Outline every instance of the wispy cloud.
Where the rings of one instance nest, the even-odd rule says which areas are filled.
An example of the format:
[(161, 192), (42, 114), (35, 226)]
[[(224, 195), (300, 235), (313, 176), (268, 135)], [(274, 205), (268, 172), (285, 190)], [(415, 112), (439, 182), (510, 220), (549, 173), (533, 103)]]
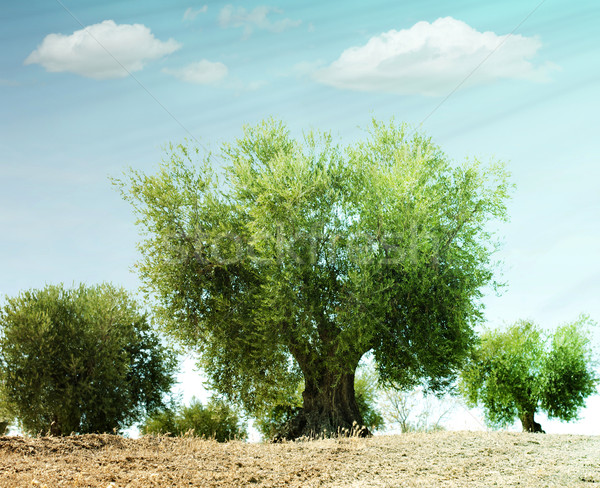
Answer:
[(217, 62), (211, 62), (207, 60), (200, 60), (202, 61), (192, 63), (180, 69), (163, 69), (164, 72), (186, 82), (196, 84), (214, 84), (224, 79), (228, 73), (228, 69), (223, 63)]
[(531, 61), (541, 46), (539, 39), (517, 35), (498, 35), (493, 32), (479, 32), (465, 23), (447, 16), (432, 23), (420, 22), (408, 29), (398, 31), (392, 30), (371, 38), (365, 45), (346, 49), (338, 59), (325, 68), (315, 71), (313, 77), (319, 82), (339, 88), (362, 91), (374, 91), (401, 94), (420, 94), (430, 96), (446, 95), (464, 81), (464, 86), (487, 83), (503, 78), (522, 79), (540, 82), (548, 80), (550, 71), (556, 67), (549, 64), (535, 66)]
[(196, 9), (195, 9), (191, 7), (187, 8), (183, 16), (183, 20), (186, 21), (190, 21), (195, 19), (198, 15), (202, 13), (206, 13), (208, 9), (208, 5), (205, 5), (200, 8)]
[(13, 87), (18, 86), (21, 84), (15, 80), (4, 79), (0, 79), (0, 86)]
[(246, 93), (253, 92), (260, 90), (267, 86), (269, 84), (263, 80), (247, 81), (243, 81), (239, 79), (233, 79), (227, 86), (227, 88), (233, 91), (236, 96), (240, 96)]
[(288, 76), (291, 75), (291, 76), (302, 77), (311, 76), (318, 70), (323, 67), (326, 63), (321, 59), (317, 60), (308, 62), (306, 61), (300, 62), (293, 65), (291, 71), (285, 74)]
[(172, 39), (163, 42), (155, 38), (148, 27), (141, 24), (117, 24), (112, 20), (106, 20), (77, 31), (70, 35), (56, 34), (48, 34), (39, 46), (25, 59), (24, 64), (41, 64), (48, 72), (70, 72), (94, 79), (105, 79), (127, 77), (128, 73), (141, 70), (147, 62), (167, 55), (179, 49), (182, 45)]
[[(277, 33), (282, 32), (287, 29), (299, 26), (303, 22), (300, 20), (293, 20), (289, 18), (280, 18), (284, 12), (279, 9), (266, 6), (258, 6), (249, 11), (243, 7), (236, 8), (232, 5), (227, 5), (221, 9), (219, 16), (219, 23), (222, 28), (243, 28), (245, 37), (250, 36), (255, 29), (264, 30)], [(279, 18), (275, 20), (270, 19), (273, 15)]]

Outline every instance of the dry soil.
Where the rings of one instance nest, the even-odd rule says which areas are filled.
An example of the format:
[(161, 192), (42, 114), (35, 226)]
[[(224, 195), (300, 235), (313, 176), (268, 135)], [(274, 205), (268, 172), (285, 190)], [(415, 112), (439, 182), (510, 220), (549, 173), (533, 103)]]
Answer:
[(220, 443), (193, 438), (146, 437), (133, 440), (112, 435), (91, 435), (56, 438), (0, 437), (0, 487), (197, 487), (475, 487), (600, 487), (600, 437), (511, 433), (455, 432), (424, 433), (393, 436), (377, 436), (369, 439), (347, 438), (273, 444)]

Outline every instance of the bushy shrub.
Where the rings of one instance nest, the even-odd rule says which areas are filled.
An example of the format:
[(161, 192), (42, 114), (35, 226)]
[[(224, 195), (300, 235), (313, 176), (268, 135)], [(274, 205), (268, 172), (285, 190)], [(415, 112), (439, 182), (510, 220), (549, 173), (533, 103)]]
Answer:
[(140, 431), (144, 434), (159, 434), (180, 436), (189, 435), (214, 439), (220, 442), (236, 439), (243, 440), (247, 439), (247, 431), (242, 417), (238, 411), (218, 397), (211, 397), (205, 407), (198, 399), (193, 399), (189, 406), (176, 405), (149, 416), (141, 426)]
[(164, 406), (164, 399), (174, 383), (173, 374), (176, 364), (175, 355), (165, 347), (150, 325), (146, 316), (124, 290), (107, 284), (88, 287), (83, 285), (73, 289), (66, 289), (61, 285), (23, 292), (17, 297), (9, 298), (0, 310), (0, 403), (9, 420), (16, 419), (21, 430), (33, 434), (67, 435), (72, 433), (113, 432), (126, 428), (146, 414)]
[(384, 418), (377, 405), (377, 380), (376, 375), (372, 369), (360, 369), (358, 375), (355, 380), (355, 392), (357, 404), (362, 417), (364, 425), (368, 427), (372, 432), (383, 428), (385, 423)]

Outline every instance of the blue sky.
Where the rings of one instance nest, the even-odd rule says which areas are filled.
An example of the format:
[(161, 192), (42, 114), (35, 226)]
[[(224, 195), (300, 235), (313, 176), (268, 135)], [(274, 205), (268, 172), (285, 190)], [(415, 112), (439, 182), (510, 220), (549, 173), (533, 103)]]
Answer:
[[(143, 2), (31, 0), (27, 2), (4, 2), (0, 23), (0, 295), (10, 295), (48, 283), (113, 282), (134, 291), (140, 285), (131, 268), (136, 259), (137, 232), (131, 210), (109, 183), (108, 176), (119, 176), (127, 166), (152, 171), (162, 157), (164, 144), (192, 137), (211, 150), (241, 134), (242, 124), (253, 124), (269, 116), (283, 119), (297, 136), (306, 128), (327, 129), (346, 143), (358, 139), (372, 117), (403, 121), (423, 129), (457, 162), (467, 157), (506, 160), (517, 188), (510, 204), (511, 221), (500, 228), (505, 244), (498, 257), (504, 261), (503, 277), (509, 285), (501, 297), (485, 297), (491, 327), (527, 317), (550, 329), (585, 312), (600, 321), (600, 29), (600, 3), (593, 1), (429, 1), (233, 2), (147, 1)], [(589, 412), (600, 407), (598, 397), (590, 400), (582, 422), (568, 425), (552, 424), (546, 431), (600, 433), (600, 425)], [(196, 387), (188, 373), (188, 393)]]

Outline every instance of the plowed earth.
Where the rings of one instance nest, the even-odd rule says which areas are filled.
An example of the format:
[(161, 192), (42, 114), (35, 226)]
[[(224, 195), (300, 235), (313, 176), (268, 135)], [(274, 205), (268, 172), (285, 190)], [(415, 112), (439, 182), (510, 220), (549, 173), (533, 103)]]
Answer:
[(600, 437), (509, 433), (458, 432), (422, 433), (395, 436), (378, 436), (368, 439), (349, 438), (275, 444), (220, 443), (193, 438), (146, 437), (131, 439), (110, 435), (91, 435), (56, 438), (0, 437), (0, 487), (211, 487), (483, 487), (600, 487)]

